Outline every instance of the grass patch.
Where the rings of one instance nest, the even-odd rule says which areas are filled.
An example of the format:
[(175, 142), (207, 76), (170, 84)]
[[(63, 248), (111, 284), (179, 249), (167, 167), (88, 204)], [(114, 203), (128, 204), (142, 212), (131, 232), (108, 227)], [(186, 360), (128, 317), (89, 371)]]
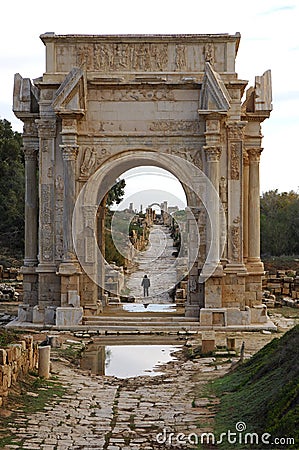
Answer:
[(15, 343), (22, 339), (21, 338), (24, 333), (20, 331), (14, 330), (9, 330), (2, 328), (0, 328), (0, 347), (3, 348), (10, 344)]
[[(298, 427), (299, 407), (299, 324), (279, 339), (274, 339), (234, 372), (212, 382), (209, 386), (221, 401), (216, 417), (216, 429), (215, 433), (217, 436), (230, 430), (236, 433), (236, 424), (241, 421), (246, 423), (246, 430), (243, 434), (243, 439), (245, 433), (256, 433), (260, 436), (267, 431), (273, 438), (295, 438), (295, 444), (266, 445), (270, 449), (299, 449), (299, 431)], [(265, 449), (265, 444), (260, 443), (248, 444), (238, 443), (237, 449)], [(215, 448), (222, 448), (226, 450), (236, 448), (236, 443), (231, 445), (225, 440), (223, 444)]]
[(0, 418), (0, 448), (4, 448), (5, 445), (22, 445), (22, 440), (18, 436), (17, 432), (12, 433), (7, 427), (10, 427), (16, 428), (18, 425), (20, 428), (24, 426), (24, 422), (20, 424), (16, 419), (26, 419), (27, 415), (43, 410), (45, 406), (53, 402), (58, 402), (63, 396), (66, 393), (67, 389), (54, 379), (52, 380), (46, 380), (38, 377), (35, 373), (32, 372), (25, 376), (24, 379), (19, 381), (12, 386), (9, 392), (9, 394), (1, 411)]
[(75, 366), (78, 366), (82, 357), (82, 353), (83, 353), (85, 349), (85, 345), (79, 342), (77, 343), (71, 343), (61, 348), (58, 348), (54, 350), (56, 351), (52, 353), (56, 355), (56, 356), (61, 357), (65, 359)]

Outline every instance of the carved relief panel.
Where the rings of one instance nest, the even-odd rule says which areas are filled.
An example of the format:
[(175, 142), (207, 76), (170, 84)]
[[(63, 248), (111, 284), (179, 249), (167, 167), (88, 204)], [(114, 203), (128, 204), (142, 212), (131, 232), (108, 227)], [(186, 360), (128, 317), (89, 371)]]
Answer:
[[(83, 66), (89, 71), (105, 73), (136, 72), (172, 72), (203, 71), (205, 62), (208, 61), (213, 67), (216, 63), (216, 57), (217, 51), (223, 54), (225, 45), (219, 44), (199, 42), (190, 43), (180, 42), (176, 43), (168, 42), (116, 42), (102, 41), (104, 42), (82, 43), (78, 43), (70, 48), (62, 44), (56, 46), (56, 59), (58, 71), (69, 71), (71, 66), (79, 67)], [(217, 66), (217, 70), (223, 70), (224, 66), (221, 57)]]

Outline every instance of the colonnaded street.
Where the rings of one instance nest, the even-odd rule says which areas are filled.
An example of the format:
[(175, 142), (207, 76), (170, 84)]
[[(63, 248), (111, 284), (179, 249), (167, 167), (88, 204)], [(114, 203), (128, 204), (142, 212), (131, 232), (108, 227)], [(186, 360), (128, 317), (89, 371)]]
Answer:
[(176, 262), (176, 258), (173, 254), (176, 250), (173, 246), (173, 242), (168, 227), (160, 225), (153, 225), (150, 233), (148, 246), (145, 251), (140, 251), (136, 253), (134, 260), (137, 265), (137, 270), (130, 274), (126, 284), (129, 289), (129, 295), (133, 297), (138, 301), (143, 295), (141, 284), (142, 279), (145, 274), (149, 277), (151, 284), (149, 292), (151, 303), (168, 303), (170, 300), (167, 291), (175, 286), (177, 281)]

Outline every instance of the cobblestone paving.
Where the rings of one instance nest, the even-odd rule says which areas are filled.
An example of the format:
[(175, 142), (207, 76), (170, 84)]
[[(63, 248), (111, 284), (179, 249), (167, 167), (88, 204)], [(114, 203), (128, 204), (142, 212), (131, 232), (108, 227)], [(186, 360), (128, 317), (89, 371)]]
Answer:
[[(16, 434), (22, 443), (18, 445), (6, 445), (5, 449), (55, 450), (80, 449), (129, 450), (146, 450), (166, 448), (182, 448), (169, 433), (183, 433), (187, 436), (191, 433), (199, 434), (211, 429), (211, 404), (214, 400), (202, 398), (194, 406), (193, 379), (195, 373), (202, 373), (206, 381), (225, 371), (223, 367), (216, 370), (211, 364), (211, 359), (206, 358), (194, 363), (174, 361), (167, 364), (164, 374), (153, 377), (141, 377), (125, 379), (118, 379), (113, 377), (91, 376), (82, 371), (76, 370), (56, 362), (55, 372), (58, 372), (58, 380), (67, 387), (67, 392), (60, 401), (51, 402), (43, 411), (29, 415), (20, 412), (16, 421), (9, 426), (11, 433)], [(162, 442), (167, 435), (167, 444)], [(191, 447), (186, 444), (184, 448)]]
[(145, 251), (137, 253), (134, 261), (138, 264), (138, 268), (134, 273), (130, 274), (126, 281), (126, 285), (130, 290), (130, 295), (135, 297), (136, 301), (143, 299), (141, 283), (144, 274), (147, 274), (151, 281), (150, 296), (148, 299), (151, 303), (159, 302), (160, 303), (168, 303), (170, 300), (166, 291), (174, 287), (177, 281), (177, 274), (175, 264), (177, 259), (171, 254), (176, 250), (173, 246), (173, 241), (170, 236), (170, 232), (167, 227), (159, 225), (154, 225), (151, 230), (148, 247)]

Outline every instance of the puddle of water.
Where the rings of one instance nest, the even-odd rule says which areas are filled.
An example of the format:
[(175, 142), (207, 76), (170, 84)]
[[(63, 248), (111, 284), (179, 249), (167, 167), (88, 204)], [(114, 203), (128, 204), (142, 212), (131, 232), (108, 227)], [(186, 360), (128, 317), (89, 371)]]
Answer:
[(81, 369), (88, 370), (93, 374), (100, 375), (112, 376), (120, 378), (127, 378), (139, 376), (156, 376), (163, 373), (158, 370), (159, 366), (175, 359), (175, 356), (171, 354), (180, 349), (182, 346), (168, 345), (108, 345), (101, 345), (93, 343), (85, 350), (81, 360)]
[(175, 312), (176, 310), (176, 305), (172, 303), (168, 304), (157, 304), (151, 303), (147, 304), (139, 303), (125, 303), (127, 304), (123, 304), (123, 311), (134, 312)]

